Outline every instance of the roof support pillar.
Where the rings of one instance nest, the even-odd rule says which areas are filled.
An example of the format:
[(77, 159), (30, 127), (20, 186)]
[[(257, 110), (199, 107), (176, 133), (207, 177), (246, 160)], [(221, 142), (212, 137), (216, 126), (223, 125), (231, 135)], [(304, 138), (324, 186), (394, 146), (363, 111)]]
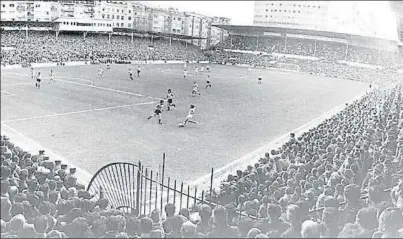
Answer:
[(85, 41), (87, 34), (87, 32), (83, 32), (83, 37)]
[(108, 39), (109, 43), (111, 43), (111, 39), (112, 33), (109, 33), (108, 35)]
[(170, 38), (169, 45), (171, 48), (172, 44), (172, 36), (170, 36), (169, 40)]
[(60, 31), (57, 31), (55, 32), (56, 38), (57, 41)]
[(134, 37), (134, 33), (132, 31), (131, 36), (131, 43), (133, 43)]

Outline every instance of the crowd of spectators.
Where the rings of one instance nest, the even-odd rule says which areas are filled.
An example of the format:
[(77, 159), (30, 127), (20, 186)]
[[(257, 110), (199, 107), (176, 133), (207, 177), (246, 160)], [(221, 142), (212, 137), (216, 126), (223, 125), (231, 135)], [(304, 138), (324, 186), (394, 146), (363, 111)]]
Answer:
[(228, 39), (217, 45), (216, 48), (237, 50), (254, 51), (269, 53), (277, 53), (293, 55), (309, 56), (321, 58), (326, 60), (337, 61), (346, 61), (383, 66), (388, 66), (399, 63), (399, 56), (398, 52), (381, 51), (362, 47), (347, 45), (349, 44), (327, 41), (316, 41), (308, 39), (288, 38), (284, 38), (276, 36), (262, 36), (258, 37), (254, 36), (230, 35)]
[(27, 38), (24, 31), (1, 31), (2, 46), (15, 48), (12, 50), (1, 50), (1, 63), (10, 65), (19, 64), (51, 62), (86, 61), (101, 61), (105, 60), (116, 61), (147, 60), (198, 60), (203, 54), (189, 43), (189, 47), (184, 44), (177, 41), (171, 41), (171, 45), (168, 39), (162, 39), (146, 37), (134, 37), (131, 43), (131, 36), (123, 35), (113, 35), (109, 44), (109, 36), (101, 34), (89, 34), (84, 38), (83, 34), (73, 33), (60, 33), (57, 38), (54, 32), (40, 31), (29, 31)]

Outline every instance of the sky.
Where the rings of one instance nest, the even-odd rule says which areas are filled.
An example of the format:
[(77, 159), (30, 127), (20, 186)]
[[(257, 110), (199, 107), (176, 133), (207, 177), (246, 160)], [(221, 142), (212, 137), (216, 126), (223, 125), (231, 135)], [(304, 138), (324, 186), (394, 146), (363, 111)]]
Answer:
[[(359, 30), (364, 31), (367, 29), (371, 30), (375, 35), (390, 39), (397, 39), (396, 25), (394, 21), (394, 16), (387, 1), (344, 1), (333, 1), (331, 6), (332, 12), (328, 13), (339, 19), (341, 18), (345, 18), (347, 23), (342, 25), (337, 22), (333, 22), (330, 27), (332, 30), (342, 32), (347, 30), (353, 32)], [(253, 21), (254, 1), (192, 1), (147, 1), (148, 4), (154, 7), (160, 7), (164, 8), (173, 7), (181, 11), (195, 12), (209, 16), (219, 16), (231, 18), (231, 24), (236, 25), (252, 25)], [(359, 21), (357, 21), (357, 16), (361, 16)], [(356, 7), (352, 9), (351, 5), (355, 5)]]

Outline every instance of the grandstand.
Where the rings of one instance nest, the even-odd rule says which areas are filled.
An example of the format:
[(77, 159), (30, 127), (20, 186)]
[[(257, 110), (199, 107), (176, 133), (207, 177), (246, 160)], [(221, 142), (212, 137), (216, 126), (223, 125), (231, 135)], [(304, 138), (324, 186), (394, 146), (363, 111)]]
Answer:
[[(207, 32), (192, 34), (152, 31), (160, 26), (142, 29), (121, 26), (131, 24), (130, 20), (91, 18), (58, 17), (50, 21), (1, 21), (1, 29), (1, 153), (1, 238), (296, 238), (358, 237), (363, 238), (403, 238), (403, 69), (402, 54), (396, 41), (349, 34), (277, 27), (212, 24), (222, 36), (219, 44), (200, 50), (202, 42), (210, 42)], [(165, 97), (167, 88), (174, 89), (176, 108), (163, 112), (162, 126), (146, 120), (154, 105)], [(78, 10), (69, 8), (80, 3), (80, 11), (96, 14), (94, 1), (63, 2), (69, 15)], [(177, 124), (188, 113), (190, 104), (195, 105), (197, 124), (178, 129)], [(208, 78), (214, 87), (202, 89), (200, 98), (190, 96), (193, 81), (203, 85)], [(183, 17), (187, 14), (158, 9), (149, 12), (166, 16)], [(108, 1), (105, 6), (126, 9), (127, 3)], [(42, 71), (42, 88), (34, 88), (35, 75)], [(146, 8), (136, 4), (139, 14), (147, 15)], [(139, 69), (137, 79), (129, 72)], [(257, 78), (263, 76), (263, 84), (257, 84)], [(188, 14), (196, 21), (198, 14)]]

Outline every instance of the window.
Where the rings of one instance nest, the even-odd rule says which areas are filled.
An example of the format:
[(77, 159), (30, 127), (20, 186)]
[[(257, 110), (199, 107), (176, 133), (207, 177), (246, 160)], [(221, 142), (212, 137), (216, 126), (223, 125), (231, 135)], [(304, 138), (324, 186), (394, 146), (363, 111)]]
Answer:
[(123, 25), (125, 24), (121, 23), (121, 27), (125, 26)]
[(278, 4), (281, 6), (282, 6), (282, 3)]
[(131, 20), (131, 17), (129, 15), (128, 20)]
[(114, 24), (118, 27), (119, 27), (119, 23)]
[(9, 4), (9, 7), (14, 7), (14, 4)]
[(128, 28), (131, 28), (131, 23), (128, 23)]
[[(110, 15), (108, 13), (107, 15), (107, 19), (110, 19)], [(112, 14), (112, 16), (113, 16), (113, 15)]]
[(121, 16), (121, 20), (124, 20), (124, 16)]
[(46, 15), (49, 15), (49, 12), (46, 12)]
[(114, 19), (114, 15), (112, 15), (112, 19)]
[(116, 15), (116, 18), (117, 20), (121, 18), (120, 17), (119, 15)]
[(277, 9), (273, 10), (276, 12), (277, 12)]
[(40, 6), (40, 4), (36, 4), (35, 7), (39, 8)]
[(176, 19), (179, 21), (181, 21), (181, 18)]
[(104, 19), (105, 18), (105, 14), (102, 14), (102, 18)]
[(2, 4), (2, 7), (5, 8), (7, 6), (4, 4)]
[(266, 9), (266, 12), (268, 12), (268, 9)]
[(129, 15), (131, 12), (131, 10), (128, 10)]

